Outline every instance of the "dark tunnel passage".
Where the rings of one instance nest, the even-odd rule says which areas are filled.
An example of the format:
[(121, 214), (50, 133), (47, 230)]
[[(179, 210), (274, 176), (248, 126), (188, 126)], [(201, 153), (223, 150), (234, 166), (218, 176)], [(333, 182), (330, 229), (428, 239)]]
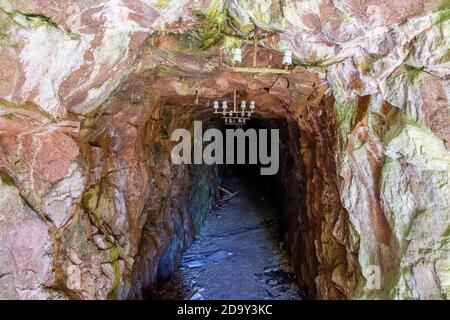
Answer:
[[(261, 195), (256, 194), (249, 202), (258, 204), (263, 196), (274, 215), (273, 235), (269, 243), (273, 251), (281, 247), (287, 254), (286, 272), (291, 283), (298, 284), (301, 296), (312, 298), (317, 296), (316, 281), (321, 263), (342, 264), (340, 260), (318, 262), (318, 241), (322, 240), (323, 207), (337, 207), (328, 199), (323, 199), (312, 189), (330, 185), (334, 192), (334, 176), (331, 180), (326, 172), (334, 161), (320, 151), (332, 139), (326, 136), (316, 141), (316, 133), (327, 134), (321, 123), (329, 115), (312, 106), (325, 103), (328, 108), (334, 103), (312, 93), (322, 85), (318, 76), (300, 68), (275, 72), (248, 73), (230, 70), (217, 52), (204, 56), (202, 61), (175, 52), (172, 58), (179, 63), (164, 66), (154, 63), (146, 67), (125, 83), (117, 94), (118, 105), (136, 96), (136, 101), (128, 106), (132, 110), (139, 110), (146, 120), (139, 135), (143, 137), (141, 146), (145, 155), (150, 155), (150, 160), (144, 160), (149, 182), (143, 209), (142, 233), (136, 236), (137, 250), (131, 272), (132, 293), (128, 298), (154, 299), (174, 296), (185, 299), (194, 296), (197, 290), (189, 284), (184, 291), (175, 289), (166, 290), (167, 285), (185, 269), (186, 256), (199, 243), (209, 224), (220, 226), (221, 217), (211, 222), (217, 216), (229, 216), (216, 212), (232, 205), (243, 208), (245, 204), (234, 204), (242, 200), (243, 195), (249, 195), (261, 189)], [(229, 108), (242, 107), (245, 100), (249, 111), (253, 102), (254, 112), (244, 129), (279, 129), (278, 160), (276, 174), (269, 176), (261, 176), (261, 169), (273, 168), (265, 162), (253, 165), (209, 164), (204, 162), (176, 164), (172, 161), (173, 149), (181, 141), (172, 139), (173, 132), (181, 128), (195, 137), (196, 120), (201, 122), (203, 132), (211, 127), (225, 131), (223, 102), (227, 102)], [(233, 260), (238, 254), (228, 250), (233, 255), (225, 256), (219, 248), (202, 250), (203, 255), (207, 254), (223, 256), (218, 266)], [(259, 48), (260, 64), (266, 64), (265, 58), (271, 55), (281, 61), (283, 53), (265, 48)], [(272, 269), (271, 263), (253, 262), (260, 267), (248, 276), (249, 281), (255, 281), (255, 274), (264, 274), (264, 268)], [(252, 45), (243, 49), (243, 65), (247, 65), (252, 58)], [(150, 48), (144, 53), (164, 59), (165, 50)], [(212, 61), (219, 69), (214, 71), (202, 68), (205, 61)], [(310, 120), (307, 112), (311, 108), (315, 112), (323, 112)], [(327, 278), (321, 278), (324, 288), (334, 287)], [(269, 294), (265, 291), (268, 296), (258, 295), (261, 299), (277, 297), (276, 293)], [(326, 243), (336, 249), (335, 241), (326, 239)], [(245, 153), (256, 146), (257, 142), (251, 142)], [(243, 209), (244, 213), (236, 216), (246, 218), (249, 210)], [(221, 101), (222, 113), (213, 102)], [(195, 154), (195, 144), (189, 146), (190, 153)], [(152, 90), (154, 98), (147, 89), (150, 82)], [(235, 192), (239, 194), (229, 199), (224, 199)], [(323, 276), (333, 269), (324, 268)], [(326, 230), (327, 237), (331, 238), (332, 231)], [(208, 294), (199, 292), (201, 296), (208, 299)], [(269, 285), (283, 281), (274, 279)], [(196, 272), (202, 267), (189, 268)], [(156, 41), (156, 47), (165, 45)], [(255, 209), (257, 214), (266, 210)], [(240, 269), (239, 262), (233, 269)], [(182, 286), (183, 281), (178, 281), (178, 287)], [(260, 224), (258, 219), (250, 222)], [(210, 282), (218, 283), (214, 277)], [(302, 94), (308, 88), (308, 95)]]
[[(292, 258), (289, 253), (289, 241), (293, 240), (289, 232), (296, 229), (295, 216), (290, 216), (289, 206), (295, 201), (295, 212), (301, 209), (303, 198), (298, 195), (291, 197), (286, 191), (290, 192), (288, 184), (296, 182), (297, 188), (303, 180), (300, 163), (293, 163), (296, 155), (291, 153), (299, 150), (300, 136), (298, 127), (287, 119), (282, 117), (269, 119), (255, 118), (242, 128), (245, 132), (256, 131), (258, 141), (267, 138), (268, 150), (272, 162), (277, 162), (277, 173), (273, 175), (261, 175), (261, 168), (269, 166), (266, 161), (263, 165), (258, 156), (257, 163), (251, 164), (250, 145), (254, 142), (248, 136), (245, 141), (246, 164), (238, 164), (238, 144), (234, 143), (234, 164), (225, 163), (208, 172), (216, 172), (219, 178), (213, 206), (199, 224), (196, 238), (183, 253), (171, 258), (171, 268), (166, 265), (164, 258), (158, 267), (156, 288), (150, 291), (146, 298), (151, 299), (279, 299), (287, 300), (298, 299), (305, 294), (298, 286), (299, 282), (293, 270)], [(225, 137), (227, 129), (237, 129), (223, 126), (221, 121), (213, 119), (209, 126), (219, 128)], [(279, 146), (274, 149), (270, 142), (273, 134), (271, 130), (278, 130)], [(188, 169), (204, 174), (203, 165), (191, 164)], [(261, 130), (269, 132), (267, 136), (259, 135)], [(230, 150), (226, 149), (223, 154), (225, 160)]]

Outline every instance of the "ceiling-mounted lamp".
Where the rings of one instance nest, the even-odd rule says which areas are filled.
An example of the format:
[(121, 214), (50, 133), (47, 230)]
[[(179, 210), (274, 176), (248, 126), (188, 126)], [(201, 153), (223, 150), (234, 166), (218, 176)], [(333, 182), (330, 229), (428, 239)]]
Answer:
[(284, 66), (288, 66), (292, 65), (292, 51), (288, 50), (285, 50), (284, 53), (283, 60), (282, 62)]
[(235, 48), (233, 52), (233, 62), (236, 63), (241, 63), (242, 61), (242, 52), (240, 48)]
[(214, 101), (213, 104), (214, 114), (220, 114), (224, 120), (225, 124), (240, 127), (244, 126), (249, 119), (250, 121), (252, 114), (256, 113), (256, 106), (254, 101), (250, 101), (249, 110), (247, 108), (247, 101), (244, 100), (240, 102), (240, 109), (236, 97), (236, 92), (235, 90), (232, 106), (228, 109), (228, 101), (222, 101), (222, 110), (220, 110), (220, 101)]

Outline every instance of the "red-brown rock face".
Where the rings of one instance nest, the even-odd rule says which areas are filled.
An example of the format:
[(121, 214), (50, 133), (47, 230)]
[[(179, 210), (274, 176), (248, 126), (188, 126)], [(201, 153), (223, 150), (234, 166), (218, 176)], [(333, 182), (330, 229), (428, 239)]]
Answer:
[[(358, 298), (447, 298), (450, 293), (449, 238), (450, 154), (449, 64), (450, 12), (447, 1), (419, 0), (381, 1), (362, 0), (236, 1), (137, 1), (119, 0), (79, 1), (4, 0), (0, 2), (0, 254), (0, 298), (39, 299), (91, 299), (151, 297), (157, 280), (175, 269), (181, 253), (190, 243), (215, 200), (220, 169), (208, 166), (176, 166), (170, 162), (171, 132), (177, 128), (192, 129), (193, 121), (200, 118), (205, 125), (216, 126), (207, 103), (214, 99), (229, 98), (235, 89), (239, 98), (255, 100), (259, 108), (256, 116), (269, 127), (281, 128), (281, 170), (277, 177), (278, 198), (284, 209), (284, 233), (298, 278), (308, 297), (331, 299)], [(243, 48), (243, 66), (252, 64), (251, 41), (255, 24), (259, 27), (261, 39), (256, 65), (281, 67), (282, 50), (292, 50), (296, 65), (289, 76), (236, 73), (227, 68), (233, 48)], [(380, 287), (373, 286), (373, 275), (380, 271)]]

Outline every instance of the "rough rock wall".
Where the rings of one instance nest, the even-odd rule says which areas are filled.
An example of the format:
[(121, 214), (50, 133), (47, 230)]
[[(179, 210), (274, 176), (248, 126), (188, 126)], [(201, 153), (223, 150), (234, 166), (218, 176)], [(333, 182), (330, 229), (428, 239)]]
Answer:
[[(293, 49), (297, 61), (318, 77), (305, 87), (300, 79), (290, 79), (290, 85), (299, 85), (289, 104), (289, 113), (301, 128), (302, 161), (307, 173), (306, 196), (295, 197), (307, 211), (298, 213), (298, 230), (292, 231), (293, 255), (299, 257), (297, 271), (314, 296), (325, 298), (447, 298), (449, 293), (449, 173), (450, 73), (449, 66), (450, 12), (448, 1), (430, 0), (374, 1), (370, 0), (239, 1), (69, 1), (56, 5), (49, 1), (0, 0), (0, 89), (1, 105), (0, 128), (0, 238), (5, 245), (0, 250), (0, 287), (3, 296), (25, 298), (102, 298), (127, 295), (132, 286), (142, 287), (151, 281), (164, 250), (151, 250), (147, 268), (140, 268), (141, 275), (129, 282), (124, 274), (140, 274), (129, 269), (142, 265), (131, 263), (142, 239), (151, 239), (152, 231), (141, 233), (147, 219), (148, 195), (152, 180), (144, 161), (155, 161), (143, 154), (158, 154), (153, 145), (146, 147), (144, 136), (160, 129), (145, 129), (153, 115), (130, 89), (121, 102), (120, 113), (109, 98), (114, 89), (130, 74), (140, 69), (135, 59), (147, 36), (155, 31), (189, 34), (204, 49), (216, 44), (225, 46), (225, 53), (251, 35), (253, 23), (275, 35), (265, 39), (262, 45), (276, 50)], [(366, 290), (365, 283), (371, 264), (382, 268), (382, 290)], [(196, 86), (174, 86), (176, 94), (192, 96)], [(73, 279), (87, 268), (81, 290)], [(183, 182), (185, 174), (167, 173), (162, 165), (165, 178), (176, 176)], [(287, 183), (290, 194), (304, 191)], [(170, 55), (156, 63), (170, 65)], [(161, 248), (175, 241), (165, 237)], [(160, 105), (154, 101), (152, 112), (158, 113)], [(102, 209), (100, 219), (94, 212), (99, 205)], [(104, 240), (104, 232), (113, 238)]]
[(147, 36), (151, 23), (157, 23), (157, 10), (137, 1), (64, 2), (55, 7), (54, 3), (27, 1), (1, 1), (1, 84), (0, 157), (1, 189), (0, 232), (3, 243), (0, 257), (0, 297), (5, 298), (35, 299), (72, 298), (94, 299), (140, 297), (144, 288), (155, 284), (159, 263), (176, 264), (170, 259), (163, 259), (167, 251), (179, 252), (188, 245), (214, 200), (218, 176), (215, 168), (207, 167), (188, 170), (170, 165), (169, 156), (171, 145), (168, 141), (171, 130), (180, 126), (189, 127), (184, 121), (190, 117), (177, 117), (177, 110), (168, 110), (147, 95), (138, 106), (132, 89), (111, 98), (111, 93), (126, 77), (133, 64), (139, 46)]
[(333, 86), (339, 126), (338, 172), (340, 176), (340, 191), (342, 202), (349, 213), (351, 226), (356, 230), (354, 241), (358, 246), (358, 260), (363, 272), (371, 265), (379, 265), (383, 274), (381, 292), (366, 291), (364, 295), (394, 298), (447, 298), (449, 293), (449, 262), (448, 231), (450, 210), (447, 199), (450, 190), (449, 171), (448, 126), (450, 122), (448, 68), (448, 10), (435, 13), (427, 17), (414, 19), (398, 26), (392, 27), (386, 32), (368, 36), (365, 40), (370, 44), (370, 56), (356, 49), (351, 58), (330, 67), (329, 82)]
[[(348, 214), (341, 202), (339, 190), (335, 156), (337, 150), (336, 123), (336, 115), (334, 109), (334, 98), (327, 94), (328, 86), (322, 81), (316, 79), (309, 91), (301, 95), (292, 106), (292, 116), (300, 130), (300, 156), (304, 174), (303, 183), (297, 179), (297, 183), (291, 183), (292, 177), (285, 179), (288, 183), (285, 188), (286, 192), (292, 199), (291, 203), (287, 203), (287, 210), (293, 211), (299, 207), (298, 185), (303, 186), (305, 214), (296, 214), (298, 226), (295, 230), (291, 255), (297, 259), (293, 261), (299, 263), (297, 269), (308, 297), (314, 298), (342, 299), (347, 298), (360, 297), (357, 291), (357, 280), (363, 281), (357, 258), (358, 252), (351, 241), (352, 231)], [(293, 167), (299, 167), (299, 163)]]
[[(172, 107), (155, 107), (151, 104), (133, 105), (129, 94), (124, 97), (119, 92), (118, 97), (113, 96), (103, 108), (80, 122), (73, 121), (65, 125), (48, 123), (42, 118), (31, 120), (41, 114), (33, 110), (21, 115), (13, 111), (7, 120), (2, 121), (2, 130), (8, 129), (8, 134), (1, 137), (1, 174), (2, 187), (1, 218), (2, 252), (1, 259), (2, 275), (1, 280), (1, 298), (75, 298), (94, 299), (139, 297), (144, 289), (150, 289), (156, 282), (160, 263), (166, 263), (165, 272), (174, 271), (180, 252), (190, 244), (201, 223), (212, 206), (219, 177), (215, 167), (208, 166), (192, 168), (173, 166), (170, 161), (171, 142), (168, 135), (174, 128), (190, 126), (182, 122), (190, 117), (184, 117)], [(10, 110), (4, 102), (3, 110)]]
[[(309, 172), (307, 209), (309, 217), (323, 217), (316, 227), (320, 231), (314, 235), (318, 260), (323, 263), (315, 280), (319, 297), (363, 297), (386, 298), (447, 298), (449, 293), (449, 264), (448, 233), (450, 214), (447, 198), (449, 193), (449, 159), (448, 130), (450, 121), (449, 98), (449, 7), (446, 1), (396, 1), (395, 2), (363, 1), (315, 1), (259, 2), (259, 10), (250, 9), (252, 4), (241, 2), (233, 8), (242, 21), (251, 20), (262, 26), (282, 30), (278, 46), (292, 48), (302, 63), (327, 67), (326, 78), (333, 91), (335, 101), (333, 111), (325, 101), (320, 110), (300, 106), (295, 112), (302, 114), (307, 109), (300, 122), (306, 146), (303, 150), (305, 164)], [(370, 290), (364, 286), (372, 265), (381, 267), (381, 290)], [(346, 210), (336, 210), (337, 193), (335, 184), (338, 185), (339, 198)], [(334, 159), (330, 159), (329, 151), (334, 153)], [(337, 173), (331, 173), (334, 163)], [(301, 123), (306, 120), (310, 126)]]
[[(85, 127), (88, 142), (87, 157), (91, 159), (89, 170), (93, 174), (82, 199), (83, 211), (88, 214), (91, 223), (102, 231), (103, 235), (113, 235), (118, 251), (119, 261), (124, 260), (125, 270), (115, 274), (115, 280), (121, 282), (116, 294), (109, 297), (132, 298), (141, 297), (145, 289), (149, 295), (160, 277), (165, 277), (176, 268), (182, 252), (192, 241), (206, 215), (211, 209), (216, 196), (215, 190), (219, 182), (219, 175), (215, 166), (177, 166), (171, 164), (170, 153), (174, 143), (170, 141), (170, 133), (177, 128), (192, 128), (192, 114), (171, 106), (155, 107), (142, 96), (138, 101), (131, 95), (140, 83), (136, 78), (130, 78), (105, 106), (93, 125)], [(82, 244), (78, 249), (84, 250)]]

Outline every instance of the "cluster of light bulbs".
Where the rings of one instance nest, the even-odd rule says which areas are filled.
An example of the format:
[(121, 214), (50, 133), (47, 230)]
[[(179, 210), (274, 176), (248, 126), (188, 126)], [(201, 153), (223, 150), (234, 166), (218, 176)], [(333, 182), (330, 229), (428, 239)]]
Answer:
[[(229, 110), (227, 101), (221, 101), (222, 108), (220, 108), (220, 101), (213, 101), (214, 114), (221, 114), (223, 118), (226, 125), (241, 127), (246, 124), (246, 121), (251, 119), (251, 115), (256, 112), (255, 101), (251, 101), (248, 109), (246, 101), (241, 101), (240, 109), (237, 105), (236, 96), (236, 91), (235, 93), (233, 107), (231, 110)], [(292, 53), (290, 50), (286, 50), (283, 57), (282, 64), (286, 67), (292, 65)], [(242, 51), (239, 47), (233, 50), (233, 60), (235, 64), (242, 62)]]
[(247, 120), (250, 120), (251, 116), (256, 110), (255, 102), (253, 101), (250, 102), (249, 108), (247, 108), (247, 101), (242, 101), (239, 109), (237, 105), (234, 105), (232, 110), (229, 110), (227, 101), (222, 101), (222, 110), (220, 110), (220, 104), (218, 100), (213, 102), (214, 113), (222, 115), (226, 125), (242, 126), (245, 125)]

